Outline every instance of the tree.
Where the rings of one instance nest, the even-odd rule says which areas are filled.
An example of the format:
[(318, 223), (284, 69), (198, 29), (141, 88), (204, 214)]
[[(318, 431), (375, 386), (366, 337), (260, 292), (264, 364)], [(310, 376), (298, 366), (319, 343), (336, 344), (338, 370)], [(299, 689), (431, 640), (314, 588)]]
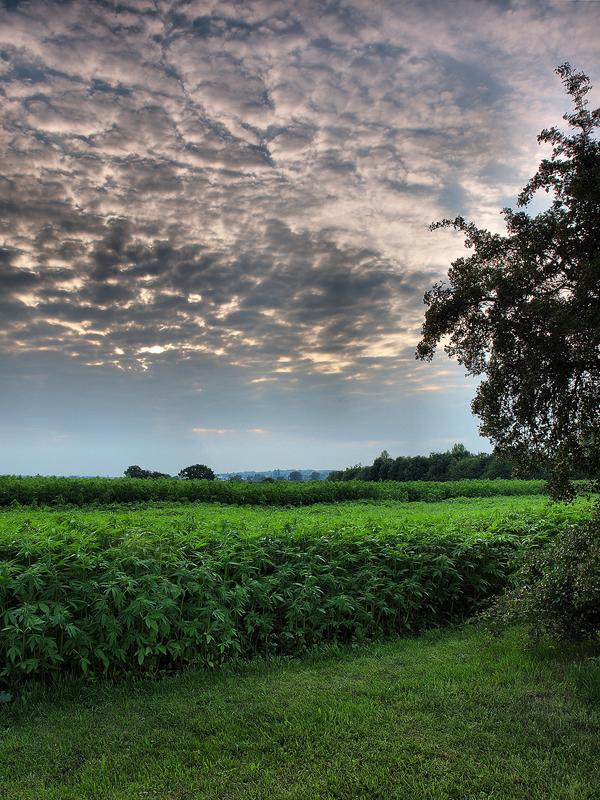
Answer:
[(449, 464), (447, 470), (447, 476), (448, 480), (476, 479), (481, 477), (485, 466), (485, 462), (481, 457), (474, 455), (469, 455), (456, 459), (452, 459)]
[(471, 406), (481, 421), (480, 432), (495, 443), (499, 457), (512, 461), (519, 473), (541, 467), (548, 471), (550, 488), (555, 497), (569, 497), (573, 492), (569, 478), (578, 470), (597, 478), (600, 472), (600, 142), (593, 136), (600, 123), (600, 109), (588, 111), (586, 95), (590, 88), (589, 78), (565, 63), (556, 70), (574, 104), (574, 111), (563, 116), (571, 129), (567, 134), (555, 127), (542, 131), (537, 141), (552, 145), (552, 155), (541, 162), (537, 172), (518, 196), (518, 207), (527, 207), (538, 189), (554, 195), (550, 209), (533, 216), (521, 210), (503, 209), (507, 235), (493, 234), (460, 217), (432, 224), (431, 229), (450, 227), (462, 232), (474, 254), (454, 260), (448, 274), (448, 283), (438, 282), (425, 295), (427, 310), (416, 358), (430, 361), (441, 338), (449, 336), (445, 351), (464, 365), (469, 374), (483, 376)]
[(205, 465), (201, 464), (194, 464), (183, 469), (177, 474), (180, 478), (188, 480), (215, 480), (215, 474), (212, 469)]
[(125, 469), (124, 474), (126, 477), (137, 478), (146, 478), (148, 475), (148, 471), (143, 469), (138, 465), (132, 465)]
[(315, 470), (310, 473), (308, 480), (313, 481), (320, 481), (321, 479), (321, 473)]
[(302, 475), (300, 471), (294, 470), (289, 473), (288, 478), (289, 481), (298, 482), (302, 481), (303, 479)]
[(133, 465), (124, 470), (124, 475), (127, 477), (142, 479), (157, 478), (171, 478), (169, 474), (144, 469), (137, 465)]
[(416, 456), (408, 459), (405, 471), (404, 480), (408, 481), (421, 480), (425, 480), (429, 467), (429, 459), (424, 456)]
[(450, 453), (453, 459), (460, 459), (468, 457), (472, 455), (465, 445), (461, 443), (455, 443), (452, 447)]
[(370, 479), (377, 481), (387, 480), (389, 478), (394, 462), (387, 450), (383, 450), (379, 456), (374, 461), (370, 471)]
[(510, 479), (512, 476), (512, 468), (510, 464), (500, 460), (493, 455), (492, 455), (487, 462), (487, 463), (481, 476), (484, 479), (495, 479), (499, 478), (504, 479)]

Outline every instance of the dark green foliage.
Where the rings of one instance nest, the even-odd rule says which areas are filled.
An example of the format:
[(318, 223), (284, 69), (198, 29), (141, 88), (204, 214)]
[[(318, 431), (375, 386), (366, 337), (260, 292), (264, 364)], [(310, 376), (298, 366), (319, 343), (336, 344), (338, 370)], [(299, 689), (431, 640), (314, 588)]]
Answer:
[(169, 474), (144, 469), (137, 465), (131, 465), (124, 471), (124, 475), (127, 477), (139, 479), (164, 478), (169, 478)]
[(600, 142), (594, 135), (600, 123), (600, 109), (589, 111), (585, 97), (590, 88), (589, 79), (566, 64), (556, 69), (574, 103), (574, 111), (564, 117), (572, 131), (570, 135), (555, 127), (543, 131), (537, 139), (553, 147), (551, 158), (544, 160), (519, 197), (519, 206), (527, 207), (539, 189), (553, 196), (551, 208), (533, 217), (523, 211), (503, 210), (508, 235), (496, 235), (460, 218), (438, 222), (431, 228), (450, 227), (463, 233), (474, 254), (453, 261), (446, 282), (437, 283), (424, 297), (428, 307), (417, 357), (430, 361), (441, 338), (450, 337), (445, 351), (464, 365), (470, 374), (483, 376), (471, 407), (481, 420), (481, 433), (492, 441), (502, 455), (526, 471), (540, 466), (548, 470), (552, 492), (558, 497), (567, 497), (573, 492), (569, 480), (577, 470), (596, 478), (600, 475)]
[(182, 469), (178, 474), (181, 479), (190, 480), (215, 480), (216, 476), (213, 470), (204, 464), (195, 464)]
[[(391, 480), (403, 482), (410, 481), (444, 481), (448, 480), (512, 478), (512, 468), (510, 464), (501, 460), (493, 454), (484, 453), (472, 454), (461, 444), (456, 444), (449, 450), (441, 453), (435, 452), (427, 456), (401, 456), (393, 459), (387, 451), (383, 451), (370, 467), (359, 465), (342, 470), (329, 472), (328, 480), (355, 480), (378, 481)], [(521, 477), (533, 479), (545, 477), (541, 471), (532, 469), (528, 474)]]
[(15, 535), (24, 536), (32, 529), (38, 537), (44, 529), (51, 538), (61, 526), (73, 531), (93, 531), (95, 536), (109, 536), (136, 529), (152, 534), (168, 535), (186, 533), (200, 546), (220, 532), (231, 531), (248, 538), (275, 537), (287, 535), (312, 537), (335, 531), (357, 538), (394, 535), (438, 536), (452, 533), (463, 537), (491, 533), (544, 537), (556, 534), (565, 524), (589, 518), (593, 502), (581, 497), (569, 504), (551, 504), (543, 494), (526, 496), (458, 498), (436, 502), (426, 501), (360, 501), (302, 506), (238, 506), (210, 503), (165, 503), (51, 507), (36, 508), (29, 505), (0, 509), (0, 541)]
[(81, 478), (0, 476), (0, 506), (67, 504), (79, 505), (161, 501), (178, 502), (215, 502), (238, 505), (292, 505), (297, 506), (362, 499), (415, 501), (420, 500), (434, 501), (454, 497), (475, 497), (542, 494), (546, 491), (542, 481), (488, 480), (468, 480), (441, 482), (394, 482), (338, 481), (257, 483), (226, 481), (117, 478)]
[(201, 543), (190, 533), (174, 531), (162, 534), (134, 528), (116, 531), (80, 527), (75, 524), (52, 528), (26, 527), (0, 538), (0, 675), (14, 680), (24, 676), (52, 676), (63, 672), (113, 675), (169, 669), (188, 664), (211, 666), (239, 657), (276, 654), (299, 654), (320, 643), (362, 641), (378, 636), (411, 632), (468, 616), (504, 585), (521, 538), (517, 535), (398, 535), (353, 537), (342, 532), (308, 536), (287, 534), (249, 539), (232, 532), (219, 533)]
[(482, 617), (493, 630), (503, 629), (516, 623), (526, 623), (535, 637), (547, 634), (562, 641), (572, 641), (597, 639), (600, 634), (600, 511), (592, 519), (567, 528), (541, 549), (535, 548), (525, 553), (523, 565), (515, 575), (510, 589)]

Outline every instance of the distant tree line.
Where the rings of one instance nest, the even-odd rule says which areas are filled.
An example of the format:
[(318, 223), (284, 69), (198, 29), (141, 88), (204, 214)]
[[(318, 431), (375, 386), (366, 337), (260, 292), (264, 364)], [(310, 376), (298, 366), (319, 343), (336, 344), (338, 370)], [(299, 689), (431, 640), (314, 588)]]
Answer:
[[(210, 480), (214, 480), (216, 476), (213, 470), (207, 466), (202, 464), (197, 464), (186, 467), (180, 470), (177, 476), (180, 479), (188, 480), (193, 479)], [(141, 479), (172, 478), (172, 476), (166, 473), (144, 469), (137, 465), (131, 465), (123, 472), (126, 477)]]
[(252, 473), (243, 475), (239, 474), (234, 474), (228, 475), (225, 479), (231, 482), (264, 483), (272, 483), (289, 481), (293, 482), (312, 481), (319, 481), (324, 479), (329, 471), (321, 471), (314, 470), (309, 472), (307, 471), (293, 470), (288, 472), (287, 476), (284, 474), (277, 474), (281, 472), (279, 469), (272, 474), (258, 473)]
[[(499, 459), (496, 455), (487, 453), (473, 454), (460, 442), (445, 452), (433, 452), (428, 456), (401, 456), (393, 459), (385, 449), (370, 466), (356, 465), (343, 470), (333, 471), (328, 476), (328, 480), (403, 481), (443, 481), (469, 479), (482, 479), (509, 478), (513, 477), (513, 469), (511, 463)], [(532, 479), (546, 477), (540, 468), (520, 477)]]
[[(180, 470), (176, 477), (166, 473), (145, 469), (137, 465), (128, 466), (124, 472), (125, 477), (140, 479), (175, 478), (186, 480), (216, 480), (216, 475), (211, 468), (203, 464), (195, 464)], [(298, 470), (292, 470), (286, 479), (284, 476), (270, 477), (265, 477), (259, 474), (249, 476), (245, 478), (238, 474), (232, 475), (227, 479), (231, 482), (272, 483), (283, 481), (300, 482), (305, 480), (316, 481), (323, 479), (321, 473), (315, 470), (305, 476)]]
[[(513, 465), (493, 454), (485, 453), (472, 454), (463, 444), (455, 444), (451, 449), (443, 452), (433, 452), (426, 456), (401, 456), (393, 459), (385, 449), (370, 466), (357, 465), (340, 470), (330, 472), (326, 479), (336, 481), (362, 480), (367, 481), (454, 481), (466, 479), (489, 479), (517, 477), (527, 479), (543, 479), (547, 477), (543, 469), (531, 469), (526, 473), (513, 474)], [(176, 478), (182, 480), (215, 480), (217, 476), (211, 468), (203, 464), (195, 464), (181, 469), (175, 477), (163, 472), (145, 469), (137, 465), (130, 466), (123, 472), (126, 477), (142, 479)], [(298, 482), (322, 480), (321, 474), (317, 470), (305, 475), (299, 470), (292, 470), (287, 476), (267, 477), (255, 475), (244, 478), (239, 475), (232, 475), (227, 479), (232, 482), (271, 483), (282, 481)], [(590, 478), (588, 474), (576, 473), (572, 478)]]

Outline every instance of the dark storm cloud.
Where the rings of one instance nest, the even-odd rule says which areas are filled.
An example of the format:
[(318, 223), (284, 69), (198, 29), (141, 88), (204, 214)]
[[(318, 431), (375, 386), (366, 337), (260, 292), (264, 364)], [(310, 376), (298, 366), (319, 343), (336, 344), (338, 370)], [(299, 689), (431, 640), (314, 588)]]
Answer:
[(565, 58), (564, 26), (583, 66), (593, 73), (599, 67), (594, 32), (600, 19), (597, 4), (455, 2), (450, 16), (447, 4), (280, 2), (85, 2), (32, 2), (7, 6), (0, 16), (0, 146), (2, 153), (0, 224), (1, 347), (9, 352), (56, 351), (88, 364), (138, 370), (169, 361), (209, 358), (247, 370), (247, 381), (284, 381), (332, 375), (360, 383), (371, 371), (388, 382), (400, 373), (405, 387), (427, 384), (420, 371), (407, 372), (422, 313), (422, 294), (458, 250), (451, 237), (432, 239), (425, 229), (431, 220), (456, 213), (477, 214), (482, 224), (497, 225), (496, 209), (517, 190), (536, 164), (535, 135), (544, 122), (554, 122), (561, 95), (551, 69)]

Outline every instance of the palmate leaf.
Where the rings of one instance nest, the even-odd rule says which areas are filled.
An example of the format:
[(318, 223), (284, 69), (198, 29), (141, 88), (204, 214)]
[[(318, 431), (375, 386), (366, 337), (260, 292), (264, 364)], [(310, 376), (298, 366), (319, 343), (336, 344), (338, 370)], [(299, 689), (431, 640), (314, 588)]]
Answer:
[[(146, 515), (143, 526), (136, 521), (137, 530), (144, 530), (143, 555), (136, 554), (135, 532), (129, 537), (128, 521), (116, 512), (108, 523), (101, 510), (81, 512), (81, 531), (73, 523), (73, 511), (62, 522), (54, 516), (50, 525), (44, 522), (44, 511), (30, 531), (15, 537), (16, 526), (5, 534), (0, 519), (0, 547), (10, 551), (12, 577), (0, 592), (0, 659), (4, 675), (16, 676), (28, 670), (39, 677), (71, 673), (113, 676), (179, 668), (188, 664), (217, 665), (230, 658), (277, 653), (295, 654), (326, 641), (351, 642), (374, 636), (396, 634), (464, 617), (505, 583), (514, 563), (514, 557), (540, 520), (530, 513), (512, 519), (507, 533), (486, 533), (476, 521), (447, 527), (446, 519), (408, 526), (398, 521), (392, 507), (378, 534), (371, 533), (380, 510), (374, 506), (345, 511), (332, 506), (320, 511), (317, 526), (305, 512), (277, 512), (295, 514), (294, 532), (288, 534), (262, 521), (259, 536), (219, 534), (220, 524), (214, 524), (216, 535), (176, 534), (170, 526), (159, 529), (160, 509), (135, 512)], [(548, 535), (565, 523), (565, 514), (559, 508), (548, 515)], [(222, 510), (204, 508), (195, 514), (209, 526)], [(38, 588), (20, 574), (32, 571), (42, 581)], [(23, 625), (32, 616), (41, 620), (41, 628)], [(113, 585), (125, 599), (117, 606)], [(54, 624), (59, 610), (69, 621)], [(254, 520), (255, 509), (239, 511)], [(350, 513), (365, 520), (364, 526), (350, 518)]]

